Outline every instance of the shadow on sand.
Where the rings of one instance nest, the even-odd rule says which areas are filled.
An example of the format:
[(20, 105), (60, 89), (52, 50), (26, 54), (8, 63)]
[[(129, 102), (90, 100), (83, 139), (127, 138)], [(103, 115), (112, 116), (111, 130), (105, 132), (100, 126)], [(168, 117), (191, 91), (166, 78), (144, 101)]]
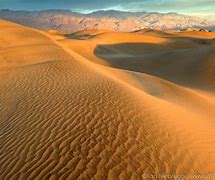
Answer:
[[(214, 51), (214, 46), (208, 46), (203, 42), (202, 46), (198, 46), (194, 48), (184, 48), (179, 47), (177, 48), (171, 45), (165, 44), (138, 43), (107, 44), (98, 45), (94, 51), (94, 55), (100, 58), (108, 63), (112, 67), (132, 71), (145, 73), (162, 78), (171, 82), (188, 87), (193, 87), (201, 89), (214, 89), (214, 85), (210, 81), (206, 81), (201, 77), (208, 76), (215, 76), (215, 71), (209, 73), (214, 73), (208, 75), (207, 69), (205, 69), (211, 62), (210, 56)], [(197, 39), (194, 40), (197, 41)]]

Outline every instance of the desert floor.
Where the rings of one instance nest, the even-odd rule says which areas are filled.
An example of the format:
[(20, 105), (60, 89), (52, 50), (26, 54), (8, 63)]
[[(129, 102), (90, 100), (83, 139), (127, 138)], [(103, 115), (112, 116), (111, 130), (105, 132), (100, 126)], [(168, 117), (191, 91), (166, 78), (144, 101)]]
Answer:
[(145, 30), (129, 33), (120, 33), (101, 30), (87, 30), (65, 35), (59, 32), (53, 31), (44, 32), (1, 20), (0, 21), (0, 179), (104, 179), (144, 179), (146, 175), (156, 175), (160, 174), (173, 175), (186, 175), (186, 179), (191, 179), (190, 175), (215, 173), (215, 38), (215, 32), (186, 31), (182, 32), (167, 31)]

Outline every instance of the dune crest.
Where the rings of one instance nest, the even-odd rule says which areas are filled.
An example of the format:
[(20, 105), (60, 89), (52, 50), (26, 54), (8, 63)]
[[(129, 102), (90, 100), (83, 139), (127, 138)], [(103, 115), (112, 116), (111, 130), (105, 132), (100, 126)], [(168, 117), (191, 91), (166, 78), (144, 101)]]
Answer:
[[(129, 71), (121, 67), (113, 68), (109, 58), (116, 58), (111, 54), (114, 50), (119, 55), (118, 59), (125, 55), (126, 47), (106, 47), (96, 55), (94, 52), (99, 43), (106, 44), (130, 42), (133, 36), (140, 40), (141, 36), (147, 43), (162, 44), (165, 51), (173, 48), (180, 49), (183, 42), (172, 43), (172, 41), (162, 37), (153, 37), (149, 35), (133, 34), (116, 34), (112, 32), (103, 32), (88, 39), (72, 39), (60, 37), (56, 32), (44, 33), (12, 23), (0, 20), (0, 33), (4, 35), (0, 37), (0, 145), (0, 177), (4, 179), (46, 179), (51, 178), (60, 179), (87, 179), (91, 178), (100, 179), (123, 179), (127, 178), (140, 179), (146, 174), (167, 174), (188, 175), (203, 173), (212, 173), (215, 167), (214, 139), (215, 135), (214, 128), (214, 94), (210, 90), (210, 96), (194, 88), (188, 88), (176, 83), (160, 76), (146, 74), (142, 72)], [(131, 49), (128, 54), (132, 59), (135, 52)], [(100, 65), (101, 61), (107, 66)], [(206, 76), (204, 69), (201, 73)], [(209, 73), (208, 81), (212, 77)], [(150, 47), (145, 52), (149, 53)]]

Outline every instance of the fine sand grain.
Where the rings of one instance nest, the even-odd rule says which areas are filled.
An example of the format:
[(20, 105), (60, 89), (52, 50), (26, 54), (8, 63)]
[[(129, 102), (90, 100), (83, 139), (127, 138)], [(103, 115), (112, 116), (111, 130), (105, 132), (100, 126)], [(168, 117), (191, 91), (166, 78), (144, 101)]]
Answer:
[(163, 174), (186, 175), (188, 180), (192, 174), (203, 174), (214, 173), (215, 165), (215, 112), (214, 79), (215, 75), (214, 42), (211, 38), (212, 34), (206, 36), (204, 32), (196, 34), (191, 32), (170, 32), (162, 34), (157, 32), (118, 33), (103, 31), (91, 31), (81, 32), (63, 37), (56, 32), (42, 32), (1, 20), (0, 25), (0, 164), (0, 179), (139, 179), (143, 179), (145, 174)]

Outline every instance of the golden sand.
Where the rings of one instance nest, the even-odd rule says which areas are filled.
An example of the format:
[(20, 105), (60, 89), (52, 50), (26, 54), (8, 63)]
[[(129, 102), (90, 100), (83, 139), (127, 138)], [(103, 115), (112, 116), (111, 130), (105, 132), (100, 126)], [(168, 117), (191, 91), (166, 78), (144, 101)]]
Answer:
[(213, 173), (215, 166), (215, 125), (214, 66), (215, 62), (214, 49), (214, 33), (210, 32), (169, 32), (162, 34), (157, 32), (118, 33), (102, 31), (95, 31), (79, 32), (75, 35), (62, 37), (59, 33), (42, 32), (1, 20), (0, 25), (0, 155), (0, 179), (78, 179), (133, 179), (142, 179), (145, 174), (166, 174), (185, 175)]

